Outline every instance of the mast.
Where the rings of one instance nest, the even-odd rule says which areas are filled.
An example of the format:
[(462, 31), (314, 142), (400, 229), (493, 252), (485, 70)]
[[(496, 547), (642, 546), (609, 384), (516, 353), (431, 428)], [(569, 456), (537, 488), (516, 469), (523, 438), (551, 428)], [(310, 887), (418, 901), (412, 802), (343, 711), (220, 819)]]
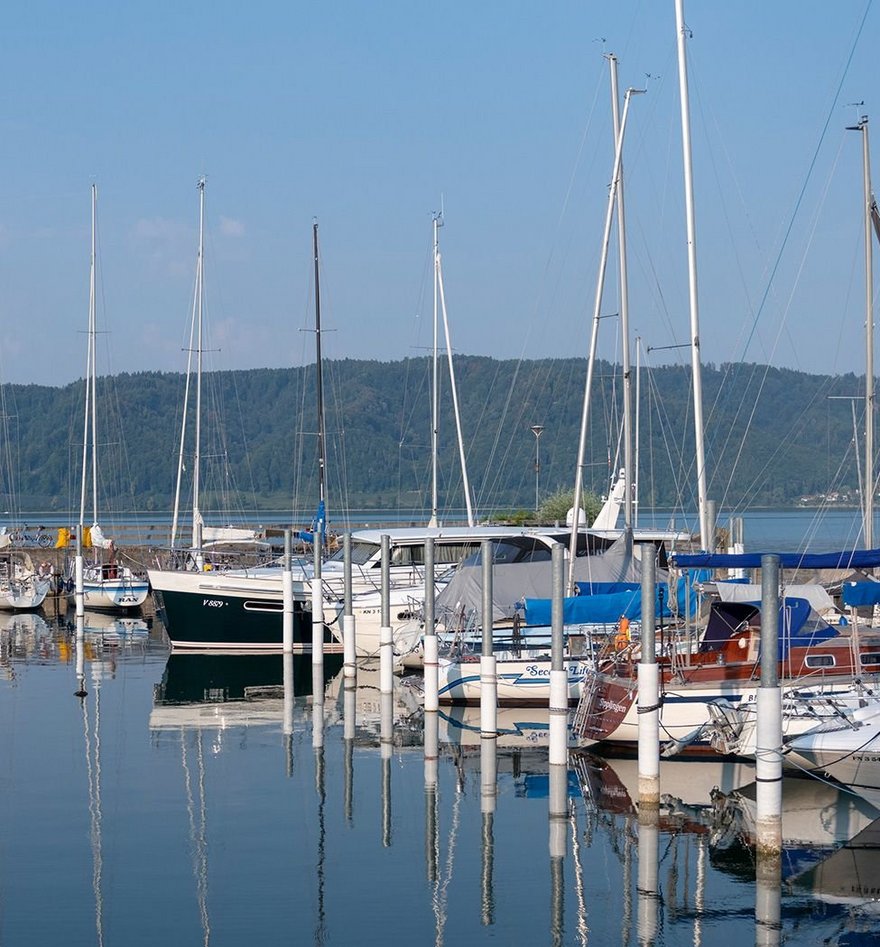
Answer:
[(684, 23), (683, 0), (675, 0), (681, 121), (686, 211), (692, 372), (694, 403), (695, 455), (701, 546), (705, 550), (711, 550), (711, 541), (708, 511), (705, 458), (698, 300), (695, 215), (686, 51), (687, 28)]
[(865, 261), (866, 356), (865, 401), (865, 431), (863, 527), (865, 548), (873, 549), (874, 503), (874, 428), (875, 422), (873, 292), (872, 211), (874, 204), (871, 185), (868, 116), (864, 114), (857, 125), (848, 129), (862, 132), (863, 169)]
[[(628, 287), (623, 166), (621, 160), (617, 190), (618, 247), (619, 263), (621, 347), (623, 380), (624, 484), (625, 488), (624, 503), (624, 527), (627, 533), (631, 533), (633, 526), (633, 438), (632, 411), (632, 377), (630, 357), (630, 335), (628, 301)], [(610, 70), (614, 138), (616, 143), (620, 128), (617, 66), (619, 62), (613, 53), (608, 55)]]
[(318, 475), (319, 499), (319, 520), (315, 528), (319, 534), (315, 540), (315, 550), (323, 549), (324, 525), (326, 518), (325, 473), (326, 469), (325, 442), (325, 431), (321, 334), (320, 290), (319, 269), (318, 225), (317, 220), (313, 220), (314, 277), (315, 289), (315, 327), (316, 349), (316, 382)]
[(192, 543), (194, 549), (202, 550), (202, 519), (199, 506), (200, 480), (201, 414), (202, 377), (203, 357), (203, 324), (204, 290), (203, 284), (204, 262), (205, 178), (201, 176), (197, 185), (199, 192), (199, 240), (196, 281), (196, 398), (195, 411), (195, 429), (193, 471)]
[(84, 436), (83, 441), (81, 498), (79, 520), (80, 538), (84, 530), (88, 473), (88, 458), (91, 433), (93, 496), (93, 519), (97, 514), (97, 486), (95, 452), (95, 418), (94, 401), (95, 367), (94, 363), (95, 353), (96, 291), (96, 218), (97, 186), (93, 183), (91, 189), (91, 223), (90, 268), (87, 353), (87, 362), (85, 380)]
[(583, 469), (585, 460), (587, 431), (592, 383), (598, 339), (598, 333), (612, 221), (622, 158), (623, 142), (631, 97), (644, 91), (630, 88), (625, 91), (623, 109), (616, 143), (611, 185), (609, 190), (599, 270), (596, 289), (590, 346), (580, 429), (574, 496), (574, 512), (570, 540), (567, 594), (572, 596), (574, 589), (574, 571), (577, 549), (577, 536), (580, 518), (581, 498), (583, 487)]
[(437, 283), (442, 314), (450, 381), (450, 385), (456, 429), (463, 488), (467, 513), (468, 526), (473, 527), (476, 523), (472, 503), (470, 485), (467, 470), (466, 459), (458, 397), (449, 327), (442, 274), (442, 266), (439, 251), (436, 260)]
[(438, 349), (439, 327), (439, 274), (440, 264), (439, 241), (439, 228), (443, 226), (442, 211), (433, 215), (433, 321), (431, 439), (432, 485), (431, 513), (429, 521), (429, 527), (438, 527), (438, 465), (439, 443), (439, 364)]

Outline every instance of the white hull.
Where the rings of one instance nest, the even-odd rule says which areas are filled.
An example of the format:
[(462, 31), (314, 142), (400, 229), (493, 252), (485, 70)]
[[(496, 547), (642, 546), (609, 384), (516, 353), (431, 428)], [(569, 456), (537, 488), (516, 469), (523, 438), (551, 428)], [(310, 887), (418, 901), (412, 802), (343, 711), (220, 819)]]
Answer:
[(827, 774), (865, 798), (874, 806), (880, 808), (880, 715), (874, 711), (873, 715), (861, 720), (855, 725), (832, 726), (827, 724), (797, 737), (789, 742), (789, 751), (785, 758), (787, 764)]
[[(497, 691), (498, 703), (512, 706), (538, 704), (549, 706), (550, 690), (550, 657), (510, 658), (500, 655), (496, 659)], [(467, 703), (479, 703), (481, 686), (479, 660), (462, 661), (458, 660), (439, 659), (439, 701), (444, 704)], [(580, 698), (582, 685), (593, 664), (585, 659), (565, 659), (564, 665), (568, 678), (568, 694), (570, 703)]]
[[(139, 607), (144, 604), (149, 594), (149, 585), (147, 581), (119, 579), (115, 580), (103, 580), (84, 582), (83, 589), (84, 608), (93, 610), (124, 609), (131, 609)], [(67, 600), (71, 604), (75, 604), (75, 593), (70, 593)]]
[[(698, 729), (710, 721), (709, 703), (722, 700), (743, 711), (754, 706), (757, 699), (758, 679), (725, 682), (703, 686), (684, 686), (671, 688), (663, 694), (660, 712), (660, 738), (663, 743), (690, 739)], [(617, 727), (603, 739), (611, 742), (638, 743), (638, 702), (634, 699)], [(815, 688), (816, 696), (850, 692), (852, 683), (843, 680), (839, 683)], [(801, 686), (792, 688), (803, 694), (811, 689)]]
[(0, 586), (0, 610), (26, 610), (39, 608), (45, 599), (51, 587), (51, 579), (34, 577), (20, 580), (15, 580), (10, 583)]

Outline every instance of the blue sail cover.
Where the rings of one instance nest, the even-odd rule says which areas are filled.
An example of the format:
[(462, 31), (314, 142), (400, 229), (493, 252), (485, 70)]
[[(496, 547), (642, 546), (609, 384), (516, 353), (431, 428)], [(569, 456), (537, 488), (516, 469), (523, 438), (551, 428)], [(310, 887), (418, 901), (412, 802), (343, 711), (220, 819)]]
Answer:
[(812, 554), (800, 553), (757, 553), (735, 554), (708, 553), (690, 554), (670, 554), (670, 559), (678, 568), (760, 568), (763, 555), (773, 555), (777, 557), (781, 568), (828, 569), (851, 569), (880, 567), (880, 549), (872, 549)]
[(851, 606), (869, 606), (880, 604), (880, 582), (864, 581), (844, 582), (842, 589), (842, 598), (843, 604)]
[(315, 516), (309, 529), (299, 531), (297, 538), (303, 542), (314, 543), (316, 538), (319, 546), (323, 547), (326, 522), (326, 509), (324, 500), (320, 500)]
[[(586, 624), (615, 624), (624, 614), (629, 620), (641, 621), (641, 585), (628, 583), (634, 587), (626, 591), (568, 597), (563, 600), (563, 621), (565, 625)], [(552, 599), (525, 598), (525, 621), (528, 626), (549, 626), (552, 619)], [(662, 593), (662, 617), (670, 617), (672, 613), (669, 607), (669, 593), (666, 583), (657, 584), (655, 603), (655, 615), (661, 618), (661, 589)]]

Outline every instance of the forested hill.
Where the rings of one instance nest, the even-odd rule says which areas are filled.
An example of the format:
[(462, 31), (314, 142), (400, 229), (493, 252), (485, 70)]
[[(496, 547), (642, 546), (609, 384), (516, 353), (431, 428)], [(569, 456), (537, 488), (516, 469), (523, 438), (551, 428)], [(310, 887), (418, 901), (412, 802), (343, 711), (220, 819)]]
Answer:
[[(705, 366), (703, 375), (709, 495), (728, 510), (744, 506), (792, 505), (805, 496), (833, 494), (859, 501), (851, 403), (862, 413), (864, 403), (831, 396), (860, 397), (864, 381), (854, 375), (827, 377), (753, 365)], [(455, 359), (458, 398), (470, 483), (478, 511), (534, 508), (536, 447), (540, 466), (537, 486), (541, 496), (573, 485), (586, 375), (583, 358), (516, 362), (458, 355)], [(201, 453), (206, 509), (312, 508), (317, 495), (314, 366), (299, 369), (235, 371), (209, 375), (203, 380)], [(393, 362), (342, 360), (325, 365), (328, 500), (331, 507), (419, 510), (431, 504), (431, 363), (426, 357)], [(98, 379), (98, 413), (101, 505), (126, 510), (170, 510), (174, 495), (185, 378), (174, 373), (139, 373)], [(79, 508), (82, 454), (83, 382), (60, 387), (4, 385), (4, 440), (2, 482), (4, 509), (51, 511)], [(640, 371), (638, 420), (639, 501), (643, 505), (694, 507), (692, 386), (689, 368), (669, 366)], [(620, 465), (621, 382), (619, 369), (602, 362), (595, 369), (584, 485), (597, 493), (606, 493), (614, 466)], [(440, 507), (461, 509), (464, 505), (448, 371), (443, 363), (439, 431)], [(193, 420), (189, 417), (182, 502), (187, 503), (193, 459)], [(544, 426), (537, 440), (531, 426)], [(190, 389), (190, 415), (196, 397)]]

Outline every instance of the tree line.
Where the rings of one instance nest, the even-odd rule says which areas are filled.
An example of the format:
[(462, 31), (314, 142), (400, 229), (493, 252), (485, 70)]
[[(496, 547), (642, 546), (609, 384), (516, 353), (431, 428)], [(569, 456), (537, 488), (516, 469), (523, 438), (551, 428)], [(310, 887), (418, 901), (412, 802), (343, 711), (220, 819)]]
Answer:
[[(859, 481), (856, 451), (865, 426), (840, 396), (858, 398), (864, 382), (855, 375), (823, 376), (758, 365), (723, 364), (702, 369), (709, 493), (725, 510), (798, 504), (804, 498), (834, 495), (840, 501), (858, 503)], [(468, 478), (476, 513), (533, 509), (536, 501), (574, 485), (586, 368), (582, 359), (515, 361), (458, 355), (454, 360)], [(290, 369), (260, 369), (212, 373), (203, 379), (200, 455), (204, 509), (255, 512), (268, 509), (312, 510), (318, 497), (315, 366)], [(341, 359), (325, 364), (326, 493), (330, 510), (423, 511), (431, 506), (431, 365), (428, 357), (394, 361)], [(178, 453), (186, 379), (181, 374), (152, 372), (98, 378), (99, 506), (117, 510), (169, 512), (175, 497), (179, 459), (183, 465), (180, 505), (191, 504), (191, 473), (195, 462), (193, 396), (190, 392), (186, 448)], [(62, 386), (2, 385), (4, 450), (0, 484), (5, 510), (63, 511), (79, 509), (82, 459), (83, 381)], [(638, 391), (638, 500), (643, 507), (695, 508), (695, 481), (692, 382), (689, 368), (671, 365), (642, 370), (633, 387)], [(595, 372), (584, 464), (584, 488), (598, 495), (605, 494), (622, 459), (622, 386), (619, 367), (600, 361)], [(465, 503), (449, 380), (443, 379), (438, 417), (438, 493), (441, 510), (463, 510)]]

